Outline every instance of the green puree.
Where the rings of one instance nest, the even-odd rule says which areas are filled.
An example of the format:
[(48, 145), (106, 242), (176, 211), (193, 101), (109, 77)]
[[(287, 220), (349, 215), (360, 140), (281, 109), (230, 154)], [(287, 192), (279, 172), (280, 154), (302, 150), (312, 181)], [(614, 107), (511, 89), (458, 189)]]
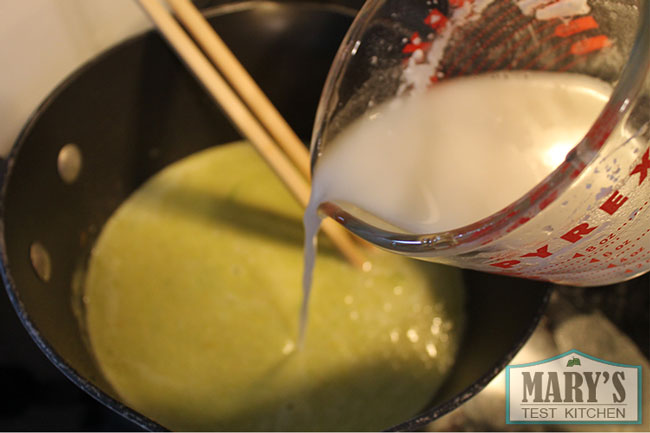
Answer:
[(87, 329), (96, 359), (115, 390), (128, 405), (169, 428), (183, 430), (379, 430), (405, 420), (426, 408), (453, 363), (463, 325), (463, 288), (458, 270), (381, 253), (372, 254), (373, 269), (368, 274), (351, 268), (323, 238), (317, 261), (305, 345), (300, 352), (294, 347), (301, 299), (302, 241), (301, 209), (248, 144), (238, 143), (205, 150), (168, 167), (145, 184), (124, 203), (106, 225), (95, 246), (87, 274), (85, 299)]

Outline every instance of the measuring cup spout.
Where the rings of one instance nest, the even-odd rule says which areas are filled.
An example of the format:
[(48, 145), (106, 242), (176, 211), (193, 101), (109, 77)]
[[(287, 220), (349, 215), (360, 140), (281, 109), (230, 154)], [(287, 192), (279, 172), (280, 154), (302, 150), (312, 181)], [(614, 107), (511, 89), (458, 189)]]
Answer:
[(582, 286), (601, 285), (626, 280), (650, 270), (650, 127), (650, 3), (559, 1), (550, 4), (496, 0), (413, 6), (407, 12), (398, 0), (369, 0), (341, 45), (327, 80), (317, 114), (312, 143), (313, 187), (323, 198), (318, 210), (365, 240), (396, 253), (471, 269)]

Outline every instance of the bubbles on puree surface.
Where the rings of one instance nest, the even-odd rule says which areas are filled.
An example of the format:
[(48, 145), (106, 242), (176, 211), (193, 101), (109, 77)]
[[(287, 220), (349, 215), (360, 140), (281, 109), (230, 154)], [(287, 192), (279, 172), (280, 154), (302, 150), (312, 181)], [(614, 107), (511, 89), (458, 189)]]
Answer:
[(86, 326), (91, 346), (101, 370), (123, 402), (166, 427), (178, 430), (380, 430), (412, 417), (428, 406), (454, 362), (464, 326), (464, 290), (459, 270), (380, 253), (370, 255), (374, 266), (367, 273), (353, 269), (323, 237), (315, 271), (308, 329), (303, 349), (297, 351), (296, 340), (301, 297), (302, 241), (301, 210), (251, 147), (241, 142), (209, 149), (171, 165), (146, 183), (122, 204), (105, 226), (93, 250), (85, 282)]

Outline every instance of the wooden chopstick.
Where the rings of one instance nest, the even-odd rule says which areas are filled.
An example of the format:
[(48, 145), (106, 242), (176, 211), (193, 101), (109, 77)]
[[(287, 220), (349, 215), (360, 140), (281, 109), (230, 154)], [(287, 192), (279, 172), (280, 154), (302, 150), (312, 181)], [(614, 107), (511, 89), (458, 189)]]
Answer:
[(180, 21), (199, 44), (221, 73), (248, 106), (262, 124), (284, 150), (306, 179), (310, 179), (310, 169), (309, 152), (302, 142), (231, 51), (190, 0), (167, 0)]
[[(158, 0), (138, 0), (141, 6), (170, 45), (240, 131), (254, 146), (263, 158), (302, 206), (306, 208), (310, 193), (310, 185), (276, 144), (267, 132), (230, 87), (169, 12)], [(346, 231), (331, 219), (326, 219), (323, 223), (323, 230), (348, 261), (357, 268), (366, 269), (368, 262)]]

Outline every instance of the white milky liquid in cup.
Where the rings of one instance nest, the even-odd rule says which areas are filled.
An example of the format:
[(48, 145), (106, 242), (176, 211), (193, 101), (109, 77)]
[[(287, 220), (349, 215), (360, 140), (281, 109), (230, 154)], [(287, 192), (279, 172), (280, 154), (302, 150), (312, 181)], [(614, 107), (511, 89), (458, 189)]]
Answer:
[(373, 215), (401, 230), (416, 234), (429, 234), (463, 227), (497, 212), (528, 192), (564, 160), (566, 153), (582, 139), (605, 105), (612, 90), (610, 85), (594, 78), (576, 74), (540, 72), (509, 72), (451, 79), (435, 85), (430, 90), (385, 104), (352, 124), (326, 147), (315, 168), (310, 202), (305, 214), (305, 267), (304, 288), (307, 299), (314, 257), (314, 238), (320, 222), (316, 209), (322, 202), (331, 202), (362, 211), (363, 219)]

